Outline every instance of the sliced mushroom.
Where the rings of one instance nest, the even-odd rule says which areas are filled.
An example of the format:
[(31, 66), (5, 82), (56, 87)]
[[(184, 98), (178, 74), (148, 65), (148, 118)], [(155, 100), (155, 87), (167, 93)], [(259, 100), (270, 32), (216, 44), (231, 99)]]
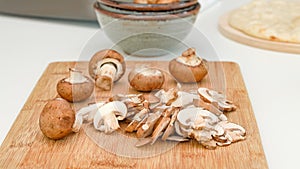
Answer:
[(91, 76), (95, 79), (95, 85), (100, 88), (104, 90), (111, 90), (113, 83), (117, 81), (124, 75), (126, 68), (125, 62), (123, 57), (121, 54), (114, 50), (109, 49), (105, 49), (98, 52), (94, 54), (89, 63), (89, 72)]
[(168, 125), (166, 129), (165, 130), (164, 134), (162, 136), (162, 140), (164, 141), (168, 139), (170, 135), (174, 134), (175, 130), (174, 124), (177, 119), (177, 115), (180, 109), (179, 108), (175, 108), (173, 111), (172, 116)]
[(162, 89), (161, 88), (165, 80), (164, 75), (159, 69), (153, 68), (148, 67), (144, 65), (143, 65), (133, 69), (129, 74), (128, 76), (128, 80), (131, 87), (138, 91), (141, 91), (146, 92), (158, 89)]
[(177, 119), (181, 126), (185, 127), (186, 128), (200, 129), (205, 128), (211, 128), (210, 125), (213, 125), (220, 121), (218, 117), (214, 114), (208, 111), (201, 108), (187, 108), (180, 111), (177, 116)]
[(183, 108), (187, 106), (192, 105), (195, 99), (199, 99), (199, 96), (197, 95), (182, 91), (178, 91), (177, 93), (178, 97), (172, 102), (171, 106), (175, 107), (179, 107)]
[(166, 91), (163, 89), (159, 91), (154, 95), (159, 98), (160, 98), (160, 103), (167, 105), (165, 106), (170, 106), (178, 97), (178, 90), (176, 88), (172, 88)]
[[(171, 117), (175, 112), (176, 114), (178, 110), (179, 109), (174, 107), (170, 107), (166, 109), (165, 110), (162, 114), (162, 118), (159, 120), (158, 121), (156, 126), (154, 126), (154, 130), (152, 134), (152, 140), (151, 144), (154, 144), (157, 139), (162, 135), (163, 135), (164, 132), (166, 128), (167, 128), (171, 121)], [(166, 135), (169, 135), (169, 133), (166, 133)], [(168, 130), (167, 132), (169, 132)]]
[(110, 133), (116, 130), (120, 127), (118, 121), (118, 120), (122, 120), (126, 117), (127, 109), (126, 105), (122, 102), (118, 101), (112, 101), (114, 102), (110, 102), (100, 107), (96, 113), (94, 117), (94, 122), (93, 120), (94, 128), (100, 131), (102, 131), (106, 133)]
[(207, 69), (206, 61), (201, 58), (197, 56), (194, 48), (190, 48), (188, 49), (182, 53), (182, 55), (170, 61), (169, 66), (169, 71), (173, 76), (174, 78), (180, 82), (188, 83), (197, 82), (201, 81), (206, 75), (208, 73)]
[(94, 84), (92, 80), (88, 77), (83, 75), (80, 71), (73, 69), (70, 68), (69, 71), (69, 76), (63, 79), (58, 82), (56, 88), (59, 95), (66, 100), (70, 102), (77, 102), (82, 101), (90, 97), (94, 89)]
[(101, 106), (105, 104), (105, 102), (99, 102), (97, 103), (91, 104), (86, 107), (81, 108), (76, 114), (75, 123), (74, 121), (73, 128), (73, 132), (78, 132), (80, 129), (84, 121), (90, 122), (91, 121), (94, 119), (94, 116), (97, 111)]
[(205, 88), (199, 88), (198, 90), (198, 94), (199, 94), (201, 99), (206, 102), (214, 104), (216, 104), (217, 108), (222, 111), (232, 111), (236, 110), (236, 106), (230, 102), (232, 101), (226, 100), (225, 95), (219, 92)]
[(183, 136), (177, 136), (173, 135), (166, 138), (168, 139), (165, 140), (171, 141), (184, 142), (191, 140), (190, 139), (182, 137)]
[(212, 135), (210, 130), (194, 130), (190, 133), (189, 137), (190, 135), (190, 138), (194, 138), (196, 140), (201, 143), (203, 142), (207, 142), (211, 140), (212, 140)]
[(208, 141), (202, 141), (200, 144), (206, 148), (209, 149), (216, 149), (217, 145), (217, 142), (214, 140), (212, 139)]
[(126, 95), (120, 94), (118, 94), (114, 96), (109, 99), (111, 101), (120, 101), (125, 103), (128, 109), (133, 107), (137, 107), (141, 105), (145, 100), (144, 95), (142, 94), (130, 94)]
[(163, 117), (160, 121), (156, 128), (154, 130), (152, 134), (152, 140), (151, 145), (155, 143), (156, 140), (162, 135), (164, 130), (165, 130), (169, 123), (171, 119), (169, 118), (171, 117)]
[(138, 130), (138, 126), (142, 124), (139, 122), (141, 122), (148, 116), (149, 110), (150, 109), (144, 108), (136, 114), (134, 116), (132, 119), (132, 120), (125, 129), (126, 132), (133, 132), (137, 130)]
[(159, 119), (161, 116), (161, 112), (159, 111), (155, 112), (157, 113), (152, 113), (148, 116), (146, 121), (145, 122), (137, 131), (137, 136), (138, 138), (145, 137), (146, 137), (152, 134), (154, 127), (156, 123)]
[(147, 137), (145, 138), (139, 139), (137, 143), (134, 145), (137, 147), (141, 147), (148, 144), (152, 142), (152, 138), (151, 137)]
[(224, 122), (219, 123), (223, 128), (224, 129), (226, 134), (228, 135), (226, 136), (231, 138), (231, 142), (238, 142), (236, 141), (244, 140), (245, 139), (246, 131), (243, 127), (234, 123), (226, 121), (222, 121)]

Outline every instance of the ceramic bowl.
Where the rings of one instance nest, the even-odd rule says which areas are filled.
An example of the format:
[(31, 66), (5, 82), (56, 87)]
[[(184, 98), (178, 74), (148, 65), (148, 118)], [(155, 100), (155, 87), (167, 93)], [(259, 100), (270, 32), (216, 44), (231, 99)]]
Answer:
[(193, 5), (197, 3), (197, 0), (179, 0), (179, 2), (170, 3), (164, 4), (142, 4), (134, 3), (133, 0), (98, 0), (98, 2), (99, 2), (106, 5), (119, 8), (122, 9), (138, 11), (165, 11), (178, 9), (187, 7)]
[(128, 9), (124, 9), (112, 6), (99, 2), (97, 2), (97, 4), (99, 7), (100, 8), (104, 10), (104, 11), (108, 11), (114, 13), (129, 15), (140, 15), (147, 16), (161, 15), (174, 14), (183, 13), (183, 12), (191, 10), (195, 8), (193, 5), (188, 6), (184, 8), (175, 9), (171, 10), (161, 11), (141, 11)]
[(193, 5), (188, 7), (184, 10), (179, 12), (169, 13), (167, 12), (163, 13), (149, 12), (146, 14), (142, 12), (138, 14), (132, 14), (137, 11), (124, 10), (130, 14), (125, 14), (121, 12), (113, 12), (110, 10), (106, 10), (97, 3), (94, 3), (94, 7), (98, 21), (106, 36), (121, 48), (126, 54), (138, 56), (161, 56), (173, 50), (180, 41), (186, 37), (190, 32), (196, 19), (200, 9), (199, 2)]

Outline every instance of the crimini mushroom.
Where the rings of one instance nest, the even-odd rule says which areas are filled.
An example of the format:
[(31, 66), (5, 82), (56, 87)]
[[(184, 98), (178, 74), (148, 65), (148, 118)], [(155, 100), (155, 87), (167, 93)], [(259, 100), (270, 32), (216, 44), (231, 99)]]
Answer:
[(95, 79), (95, 85), (100, 88), (104, 90), (111, 90), (113, 83), (117, 81), (124, 75), (126, 68), (125, 62), (123, 57), (121, 54), (114, 50), (109, 49), (105, 49), (98, 52), (94, 54), (89, 63), (89, 72), (91, 76)]
[(173, 76), (174, 78), (180, 82), (188, 83), (197, 82), (201, 81), (206, 75), (208, 72), (206, 64), (206, 61), (201, 58), (197, 56), (194, 48), (190, 48), (188, 49), (182, 53), (182, 55), (174, 59), (169, 62), (169, 71)]
[(65, 100), (61, 98), (55, 98), (57, 99), (50, 100), (44, 107), (40, 115), (39, 120), (39, 125), (40, 129), (44, 135), (51, 139), (60, 139), (66, 136), (71, 133), (72, 133), (72, 127), (74, 123), (75, 119), (75, 113), (70, 104), (70, 103)]
[(149, 67), (145, 65), (141, 65), (139, 66), (138, 66), (131, 71), (130, 72), (128, 76), (128, 80), (131, 87), (139, 91), (147, 92), (150, 91), (157, 89), (161, 89), (165, 79), (163, 72), (158, 69)]
[(70, 102), (77, 102), (82, 101), (90, 97), (94, 89), (94, 84), (92, 80), (88, 77), (83, 75), (80, 71), (73, 69), (70, 68), (69, 71), (69, 76), (63, 79), (58, 82), (56, 88), (59, 95), (66, 100)]
[(216, 106), (219, 110), (224, 111), (232, 111), (236, 110), (236, 106), (230, 101), (226, 99), (224, 94), (220, 92), (206, 88), (199, 88), (198, 90), (198, 94), (199, 94), (201, 99), (205, 102), (211, 103), (212, 104)]

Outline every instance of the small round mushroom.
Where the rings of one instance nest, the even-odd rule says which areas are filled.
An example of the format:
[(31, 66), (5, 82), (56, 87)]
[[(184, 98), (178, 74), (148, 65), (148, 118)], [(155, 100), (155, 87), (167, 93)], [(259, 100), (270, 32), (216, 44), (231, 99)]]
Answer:
[(169, 71), (173, 76), (174, 78), (180, 82), (187, 83), (199, 82), (205, 77), (208, 72), (207, 68), (206, 61), (197, 56), (194, 48), (190, 48), (188, 49), (181, 54), (183, 55), (176, 58), (175, 58), (169, 62)]
[(147, 67), (148, 66), (141, 66), (137, 67), (130, 72), (128, 76), (128, 80), (131, 86), (132, 87), (137, 90), (139, 91), (148, 92), (157, 89), (161, 89), (162, 86), (165, 80), (164, 74), (159, 69)]
[(58, 82), (56, 87), (59, 95), (66, 100), (70, 102), (77, 102), (82, 101), (90, 97), (94, 89), (94, 85), (92, 80), (88, 77), (83, 75), (82, 72), (79, 71), (74, 69), (69, 69), (69, 77), (63, 79)]
[(70, 104), (70, 103), (65, 100), (61, 98), (55, 98), (57, 99), (50, 100), (44, 107), (40, 115), (39, 120), (39, 125), (40, 129), (44, 135), (51, 139), (60, 139), (66, 136), (71, 133), (72, 133), (72, 127), (74, 123), (75, 119), (75, 113)]
[(91, 77), (95, 79), (95, 85), (105, 91), (111, 90), (113, 83), (114, 82), (118, 81), (124, 74), (126, 69), (125, 62), (123, 57), (121, 54), (114, 50), (109, 49), (105, 49), (98, 52), (94, 54), (89, 63), (89, 73)]

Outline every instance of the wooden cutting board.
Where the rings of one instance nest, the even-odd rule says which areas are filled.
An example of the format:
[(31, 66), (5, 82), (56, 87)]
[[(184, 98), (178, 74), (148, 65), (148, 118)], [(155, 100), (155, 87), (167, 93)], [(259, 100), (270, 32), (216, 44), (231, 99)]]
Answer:
[[(246, 89), (239, 67), (236, 63), (228, 62), (209, 62), (209, 74), (201, 83), (197, 84), (183, 85), (182, 89), (189, 90), (199, 86), (210, 87), (217, 89), (224, 90), (229, 100), (232, 100), (237, 106), (237, 111), (226, 114), (229, 120), (244, 127), (247, 132), (247, 139), (243, 141), (235, 143), (225, 147), (219, 147), (214, 150), (209, 150), (202, 147), (196, 141), (192, 141), (175, 144), (165, 151), (151, 156), (143, 157), (131, 157), (117, 153), (111, 153), (111, 150), (121, 148), (127, 152), (134, 151), (135, 148), (127, 142), (128, 138), (121, 138), (117, 135), (114, 139), (107, 140), (97, 136), (98, 131), (93, 136), (88, 124), (78, 133), (70, 135), (62, 140), (54, 141), (47, 138), (39, 131), (38, 120), (41, 110), (48, 100), (57, 97), (55, 86), (57, 82), (68, 74), (68, 67), (74, 67), (87, 73), (87, 62), (56, 62), (49, 65), (36, 85), (30, 96), (25, 104), (0, 148), (0, 168), (72, 168), (139, 168), (143, 169), (148, 168), (191, 168), (246, 169), (259, 169), (268, 168), (260, 137), (258, 128), (248, 95)], [(134, 93), (135, 91), (128, 87), (127, 78), (128, 71), (135, 65), (140, 64), (146, 64), (163, 69), (167, 77), (164, 88), (172, 87), (175, 83), (171, 76), (167, 75), (167, 62), (134, 62), (132, 61), (127, 63), (127, 73), (113, 88), (114, 93)], [(73, 105), (78, 109), (90, 102), (97, 100), (106, 100), (112, 93), (108, 92), (101, 92), (96, 89), (93, 96), (87, 101)], [(141, 147), (141, 151), (147, 152), (147, 150), (155, 149), (159, 150), (164, 148), (159, 146), (160, 142), (146, 148)], [(102, 148), (100, 142), (113, 142), (113, 147), (107, 148)]]
[(220, 32), (226, 37), (237, 42), (248, 45), (254, 47), (265, 49), (282, 52), (295, 53), (299, 54), (300, 52), (300, 44), (292, 43), (286, 43), (282, 42), (270, 41), (253, 37), (246, 34), (238, 30), (231, 27), (228, 21), (230, 14), (230, 12), (220, 17), (218, 25), (219, 29)]

